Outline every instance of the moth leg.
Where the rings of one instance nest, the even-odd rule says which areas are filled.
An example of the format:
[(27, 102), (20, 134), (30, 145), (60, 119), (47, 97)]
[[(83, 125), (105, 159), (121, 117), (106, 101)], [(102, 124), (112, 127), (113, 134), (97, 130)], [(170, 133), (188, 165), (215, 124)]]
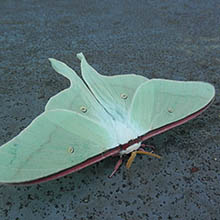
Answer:
[[(146, 151), (144, 148), (141, 147), (137, 149), (139, 150), (137, 151), (148, 152), (150, 151)], [(150, 153), (153, 153), (155, 151), (151, 150)]]
[[(158, 155), (153, 153), (155, 148), (155, 147), (151, 145), (141, 144), (140, 148), (136, 151), (138, 155), (139, 154), (143, 154), (155, 157), (160, 159), (161, 157)], [(143, 147), (148, 147), (153, 149), (151, 150), (153, 151), (149, 152), (143, 149)]]
[(145, 144), (142, 143), (139, 149), (142, 148), (142, 149), (148, 147), (146, 148), (150, 148), (153, 152), (155, 149), (156, 148), (152, 145), (149, 145)]
[(110, 178), (115, 174), (121, 165), (122, 163), (122, 158), (120, 158), (116, 164), (114, 169), (112, 173), (109, 177)]

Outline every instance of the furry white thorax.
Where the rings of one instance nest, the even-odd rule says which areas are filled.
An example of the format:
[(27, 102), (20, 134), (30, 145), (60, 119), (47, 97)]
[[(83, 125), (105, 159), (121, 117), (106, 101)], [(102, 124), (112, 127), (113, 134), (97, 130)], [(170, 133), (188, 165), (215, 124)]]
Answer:
[(126, 150), (122, 150), (120, 153), (120, 155), (128, 154), (140, 148), (141, 144), (142, 143), (137, 143), (135, 144), (134, 144), (128, 147)]
[(114, 123), (113, 127), (115, 131), (117, 142), (118, 140), (118, 144), (123, 144), (128, 142), (129, 141), (138, 137), (138, 133), (134, 127), (130, 124), (126, 123), (123, 123), (119, 121), (114, 121)]
[[(116, 135), (117, 143), (117, 145), (128, 143), (129, 141), (137, 138), (139, 133), (137, 129), (133, 124), (129, 123), (129, 120), (126, 119), (122, 120), (116, 120), (118, 119), (111, 121), (112, 122), (112, 126)], [(120, 151), (120, 155), (128, 154), (136, 150), (140, 147), (141, 143), (137, 143), (130, 146), (125, 150)]]

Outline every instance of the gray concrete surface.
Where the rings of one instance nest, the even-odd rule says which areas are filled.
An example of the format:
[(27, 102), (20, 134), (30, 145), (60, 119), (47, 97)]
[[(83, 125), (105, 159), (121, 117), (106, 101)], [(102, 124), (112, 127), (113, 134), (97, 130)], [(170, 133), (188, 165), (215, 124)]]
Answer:
[[(79, 52), (83, 52), (90, 63), (101, 73), (107, 75), (130, 73), (136, 73), (151, 78), (161, 78), (183, 80), (197, 80), (211, 82), (216, 87), (216, 100), (208, 110), (196, 119), (170, 131), (155, 137), (147, 142), (157, 147), (156, 152), (164, 157), (161, 161), (144, 156), (138, 156), (129, 172), (123, 165), (117, 174), (111, 179), (107, 179), (118, 158), (109, 158), (99, 163), (57, 180), (42, 184), (25, 187), (0, 185), (0, 220), (71, 220), (75, 219), (80, 220), (109, 220), (160, 219), (215, 220), (220, 219), (220, 106), (219, 88), (220, 78), (220, 2), (216, 0), (189, 0), (181, 1), (163, 0), (129, 1), (122, 0), (104, 1), (77, 0), (55, 1), (51, 0), (45, 1), (24, 0), (18, 1), (6, 0), (0, 2), (0, 145), (11, 139), (23, 129), (38, 115), (43, 111), (46, 103), (50, 97), (69, 85), (67, 80), (56, 74), (46, 58), (52, 57), (62, 60), (72, 67), (79, 73), (79, 62), (74, 55)], [(198, 172), (191, 172), (191, 168), (198, 168)]]

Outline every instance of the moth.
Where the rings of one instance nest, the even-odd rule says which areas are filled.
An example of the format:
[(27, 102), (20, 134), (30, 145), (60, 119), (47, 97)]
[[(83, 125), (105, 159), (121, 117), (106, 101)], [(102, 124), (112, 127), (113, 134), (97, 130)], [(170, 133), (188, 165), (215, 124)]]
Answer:
[[(211, 84), (204, 82), (179, 81), (160, 79), (150, 79), (136, 74), (108, 76), (101, 75), (93, 68), (88, 64), (83, 54), (79, 53), (77, 56), (81, 62), (81, 67), (82, 79), (69, 67), (64, 63), (52, 58), (49, 59), (54, 70), (70, 80), (70, 87), (51, 97), (45, 107), (45, 111), (32, 121), (30, 125), (22, 131), (14, 138), (0, 147), (0, 183), (15, 184), (31, 184), (43, 182), (58, 178), (68, 174), (79, 170), (110, 156), (121, 156), (132, 153), (126, 167), (129, 167), (137, 153), (141, 153), (150, 155), (160, 158), (155, 154), (141, 150), (141, 143), (149, 138), (182, 124), (196, 117), (208, 108), (214, 99), (215, 89)], [(114, 174), (121, 164), (122, 160), (120, 158), (112, 174)]]

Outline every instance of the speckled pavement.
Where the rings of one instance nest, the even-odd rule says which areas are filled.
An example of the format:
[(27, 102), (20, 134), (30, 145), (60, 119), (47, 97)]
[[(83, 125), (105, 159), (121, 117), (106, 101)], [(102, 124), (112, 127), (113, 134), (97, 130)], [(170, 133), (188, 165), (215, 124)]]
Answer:
[(108, 75), (133, 73), (140, 74), (149, 78), (164, 78), (168, 79), (206, 81), (212, 83), (216, 89), (216, 99), (210, 108), (197, 118), (179, 127), (150, 139), (147, 143), (156, 146), (156, 152), (164, 157), (160, 160), (139, 155), (129, 171), (123, 165), (118, 173), (111, 179), (106, 178), (111, 173), (118, 158), (108, 158), (103, 161), (60, 179), (38, 185), (28, 186), (16, 186), (0, 185), (0, 220), (137, 220), (141, 219), (160, 220), (174, 219), (187, 220), (220, 220), (220, 98), (219, 94), (220, 82), (220, 4), (219, 0), (186, 0), (168, 1), (156, 0), (136, 1), (114, 0), (92, 1), (88, 0), (74, 1), (55, 1), (51, 0), (45, 1), (24, 0), (18, 1), (6, 0), (0, 2), (0, 145), (14, 137), (42, 112), (49, 98), (63, 89), (69, 87), (69, 82), (52, 69), (47, 58), (51, 57), (64, 61), (80, 74), (79, 61), (75, 55), (79, 52), (83, 52), (90, 64), (102, 74)]

